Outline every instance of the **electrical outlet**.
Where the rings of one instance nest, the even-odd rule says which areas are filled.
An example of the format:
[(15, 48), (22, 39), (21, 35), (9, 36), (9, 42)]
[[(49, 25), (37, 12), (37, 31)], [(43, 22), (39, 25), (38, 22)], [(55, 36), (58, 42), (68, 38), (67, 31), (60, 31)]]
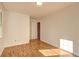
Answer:
[(15, 41), (16, 43), (16, 40)]

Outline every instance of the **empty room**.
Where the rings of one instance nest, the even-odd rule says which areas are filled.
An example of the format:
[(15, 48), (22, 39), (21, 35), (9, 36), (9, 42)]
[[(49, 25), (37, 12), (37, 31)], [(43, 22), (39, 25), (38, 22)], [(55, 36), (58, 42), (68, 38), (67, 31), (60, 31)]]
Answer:
[(79, 24), (79, 3), (77, 2), (0, 2), (0, 56), (3, 57), (78, 57), (79, 55)]

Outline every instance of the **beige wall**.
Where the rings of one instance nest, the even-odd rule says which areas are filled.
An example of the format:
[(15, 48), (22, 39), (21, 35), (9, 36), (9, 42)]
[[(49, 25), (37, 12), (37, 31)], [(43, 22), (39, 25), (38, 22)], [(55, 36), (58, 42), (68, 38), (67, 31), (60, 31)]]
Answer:
[(41, 40), (46, 42), (50, 44), (55, 46), (60, 47), (60, 39), (65, 39), (73, 42), (73, 53), (79, 56), (79, 45), (78, 47), (79, 43), (79, 6), (71, 6), (73, 7), (66, 8), (55, 13), (47, 16), (42, 19), (41, 19), (40, 23), (41, 21)]

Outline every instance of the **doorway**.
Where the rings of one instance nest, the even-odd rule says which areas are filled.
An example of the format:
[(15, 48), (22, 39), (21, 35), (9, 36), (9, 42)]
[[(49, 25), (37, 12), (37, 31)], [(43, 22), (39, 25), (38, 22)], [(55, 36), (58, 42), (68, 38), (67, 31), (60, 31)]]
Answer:
[(38, 22), (37, 25), (37, 39), (40, 40), (40, 22)]

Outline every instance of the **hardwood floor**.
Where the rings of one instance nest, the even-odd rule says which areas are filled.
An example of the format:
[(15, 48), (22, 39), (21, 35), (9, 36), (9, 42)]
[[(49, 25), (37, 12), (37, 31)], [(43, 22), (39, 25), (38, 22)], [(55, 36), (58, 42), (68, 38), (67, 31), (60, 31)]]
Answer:
[(67, 52), (57, 48), (48, 44), (38, 40), (31, 40), (29, 44), (24, 44), (10, 47), (5, 48), (3, 51), (1, 56), (4, 57), (65, 57), (63, 56), (68, 57), (75, 56)]

